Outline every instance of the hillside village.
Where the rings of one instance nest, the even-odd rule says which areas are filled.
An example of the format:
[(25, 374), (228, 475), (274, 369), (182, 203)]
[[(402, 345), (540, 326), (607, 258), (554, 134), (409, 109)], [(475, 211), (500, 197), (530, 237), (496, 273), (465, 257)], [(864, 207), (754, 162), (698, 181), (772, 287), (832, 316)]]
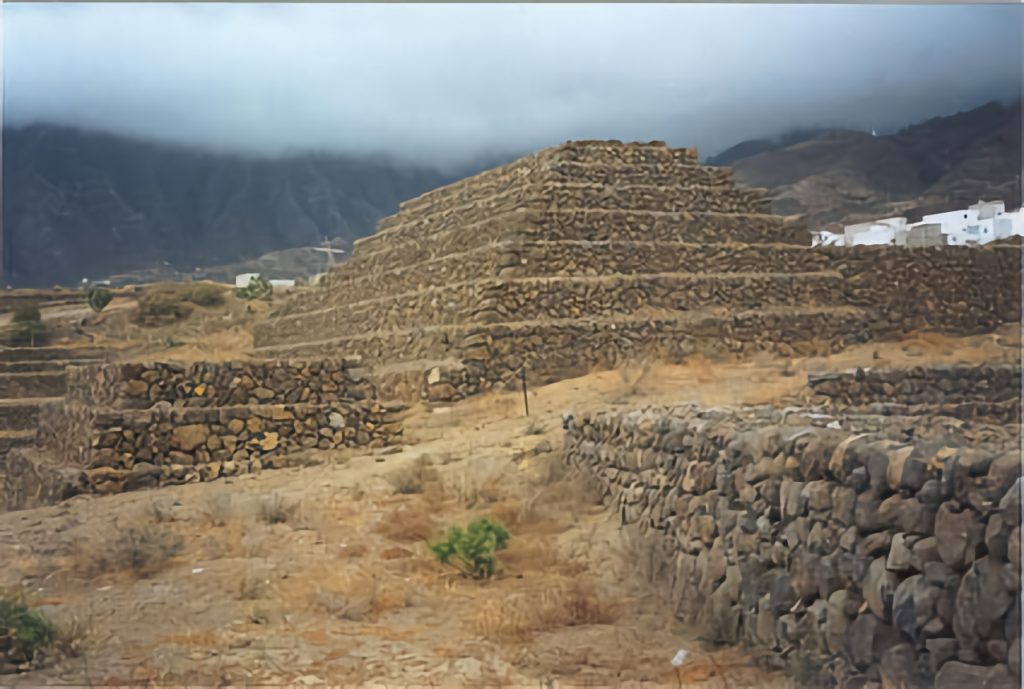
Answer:
[(1024, 237), (1024, 209), (1007, 212), (1002, 201), (980, 201), (964, 209), (924, 215), (920, 222), (908, 224), (906, 217), (896, 217), (846, 225), (842, 234), (825, 231), (813, 232), (812, 246), (851, 246), (887, 245), (914, 248), (935, 246), (976, 246), (1013, 237)]
[[(700, 164), (696, 150), (656, 142), (570, 141), (406, 201), (316, 284), (279, 290), (249, 274), (237, 291), (210, 283), (146, 286), (116, 293), (95, 310), (63, 291), (42, 309), (30, 343), (0, 348), (1, 439), (0, 587), (21, 586), (31, 609), (55, 629), (29, 651), (0, 634), (0, 677), (18, 687), (51, 684), (291, 685), (372, 684), (611, 686), (627, 680), (657, 686), (1015, 686), (1020, 682), (1020, 246), (1012, 244), (814, 247), (789, 232), (764, 191), (737, 185), (728, 169)], [(972, 205), (964, 224), (947, 217), (933, 224), (1015, 232), (1017, 215), (996, 203)], [(490, 550), (453, 559), (453, 527), (491, 530)]]

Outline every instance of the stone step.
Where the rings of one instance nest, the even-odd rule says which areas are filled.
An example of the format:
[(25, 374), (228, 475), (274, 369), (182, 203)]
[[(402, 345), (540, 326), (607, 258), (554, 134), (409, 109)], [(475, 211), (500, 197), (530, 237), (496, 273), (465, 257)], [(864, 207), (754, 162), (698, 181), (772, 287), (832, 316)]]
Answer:
[(449, 185), (401, 203), (397, 217), (391, 216), (382, 223), (381, 228), (395, 227), (400, 223), (426, 217), (456, 207), (488, 202), (493, 198), (514, 188), (530, 186), (537, 190), (565, 186), (600, 185), (604, 187), (625, 186), (647, 186), (653, 189), (676, 187), (723, 187), (731, 190), (734, 186), (731, 171), (726, 168), (696, 165), (677, 161), (655, 164), (617, 165), (613, 166), (581, 162), (561, 162), (541, 161), (537, 163), (512, 166), (501, 174), (482, 178), (474, 178), (473, 183)]
[(350, 265), (365, 273), (368, 265), (410, 265), (415, 262), (502, 241), (551, 241), (555, 240), (685, 242), (702, 244), (721, 243), (794, 243), (809, 247), (809, 237), (792, 238), (784, 230), (784, 220), (778, 216), (756, 213), (681, 212), (604, 209), (583, 209), (571, 207), (538, 210), (519, 207), (498, 213), (490, 213), (475, 221), (458, 215), (437, 219), (407, 223), (395, 229), (371, 235), (356, 241), (352, 258), (335, 270), (343, 270)]
[(64, 347), (0, 347), (0, 362), (18, 362), (63, 360), (70, 363), (85, 360), (106, 358), (109, 352), (105, 349)]
[(441, 325), (339, 336), (312, 341), (269, 345), (256, 349), (261, 356), (320, 356), (338, 349), (360, 353), (368, 365), (419, 359), (458, 360), (475, 369), (475, 376), (498, 381), (514, 373), (525, 362), (549, 380), (584, 374), (592, 368), (613, 368), (632, 357), (654, 357), (668, 362), (681, 361), (697, 353), (713, 355), (746, 355), (759, 351), (773, 351), (783, 355), (817, 355), (839, 350), (848, 343), (865, 339), (866, 315), (859, 307), (788, 307), (741, 311), (699, 311), (663, 316), (620, 316), (612, 318), (575, 318), (510, 322), (484, 325), (476, 324)]
[[(838, 305), (844, 303), (844, 279), (834, 271), (808, 273), (672, 273), (628, 275), (568, 276), (477, 280), (395, 294), (274, 319), (266, 327), (276, 334), (276, 342), (292, 333), (292, 341), (306, 333), (358, 333), (379, 330), (397, 330), (412, 322), (424, 325), (439, 325), (567, 318), (596, 318), (635, 314), (669, 316), (673, 313), (721, 308), (748, 310), (765, 307)], [(258, 328), (255, 334), (257, 343), (264, 342), (264, 331)]]
[(54, 398), (40, 398), (10, 399), (0, 400), (0, 431), (14, 431), (34, 429), (37, 425), (39, 418), (39, 410), (41, 405), (50, 402), (59, 401), (60, 397)]
[(700, 272), (738, 273), (751, 272), (815, 272), (828, 269), (835, 264), (828, 255), (803, 247), (786, 244), (706, 244), (686, 242), (556, 240), (552, 241), (498, 242), (434, 258), (422, 258), (406, 264), (399, 249), (375, 255), (374, 260), (350, 264), (332, 273), (330, 282), (303, 301), (289, 304), (289, 311), (351, 303), (382, 296), (476, 279), (559, 276), (569, 277), (606, 275), (681, 272), (685, 267), (698, 266)]
[(0, 398), (58, 397), (64, 395), (67, 389), (67, 374), (63, 371), (47, 371), (45, 372), (6, 373), (0, 373)]
[(0, 361), (0, 374), (40, 372), (52, 372), (63, 371), (69, 366), (82, 366), (97, 363), (103, 363), (104, 359), (97, 358), (91, 359), (78, 359), (70, 361), (66, 360), (50, 360)]
[(461, 225), (484, 221), (525, 208), (535, 211), (574, 209), (582, 211), (595, 210), (684, 213), (709, 212), (728, 214), (759, 214), (770, 213), (770, 201), (761, 189), (739, 188), (726, 184), (702, 187), (656, 187), (640, 184), (609, 187), (601, 184), (572, 184), (516, 185), (485, 199), (467, 202), (461, 205), (439, 207), (408, 218), (403, 214), (386, 217), (378, 223), (378, 233), (385, 237), (406, 225), (427, 225), (435, 232), (450, 226), (453, 222)]

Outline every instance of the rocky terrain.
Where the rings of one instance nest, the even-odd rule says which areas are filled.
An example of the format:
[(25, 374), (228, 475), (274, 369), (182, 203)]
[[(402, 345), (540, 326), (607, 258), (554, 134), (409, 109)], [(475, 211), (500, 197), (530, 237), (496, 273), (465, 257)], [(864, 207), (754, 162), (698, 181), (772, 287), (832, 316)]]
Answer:
[(784, 215), (802, 214), (808, 226), (816, 228), (833, 222), (844, 223), (904, 214), (913, 222), (923, 214), (964, 207), (981, 199), (1001, 199), (1014, 209), (1021, 204), (1021, 104), (1007, 105), (991, 103), (969, 111), (932, 119), (906, 128), (894, 134), (874, 136), (869, 132), (838, 130), (813, 130), (770, 141), (747, 141), (708, 159), (711, 164), (732, 166), (740, 183), (772, 189), (774, 211)]
[[(579, 414), (691, 400), (704, 405), (786, 403), (805, 386), (808, 372), (841, 371), (856, 367), (1013, 360), (1020, 341), (1010, 333), (954, 339), (937, 336), (855, 347), (830, 358), (775, 359), (765, 356), (737, 364), (695, 360), (685, 366), (628, 367), (530, 390), (530, 418), (524, 417), (520, 393), (492, 393), (449, 407), (423, 408), (407, 418), (403, 449), (313, 451), (301, 466), (111, 496), (80, 496), (60, 505), (0, 514), (0, 586), (20, 586), (72, 636), (69, 651), (30, 673), (4, 676), (4, 685), (91, 684), (338, 683), (531, 684), (550, 679), (562, 687), (606, 685), (627, 681), (659, 686), (743, 687), (792, 686), (792, 681), (765, 668), (756, 653), (710, 644), (693, 624), (678, 622), (661, 601), (652, 549), (631, 530), (619, 530), (583, 475), (568, 472), (560, 453), (561, 413), (571, 408)], [(435, 561), (425, 546), (448, 526), (484, 514), (504, 521), (512, 534), (498, 579), (482, 584), (461, 579)], [(136, 563), (123, 550), (132, 537), (145, 544)], [(678, 674), (669, 661), (681, 647), (691, 653)]]

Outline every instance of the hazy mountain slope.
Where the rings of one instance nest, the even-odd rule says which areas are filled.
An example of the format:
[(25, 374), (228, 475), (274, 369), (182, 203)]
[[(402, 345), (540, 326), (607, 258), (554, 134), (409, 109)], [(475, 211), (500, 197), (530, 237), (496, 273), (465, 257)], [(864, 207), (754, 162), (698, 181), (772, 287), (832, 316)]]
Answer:
[(274, 250), (320, 243), (325, 235), (350, 240), (372, 232), (378, 219), (397, 210), (399, 202), (451, 181), (439, 172), (376, 159), (341, 155), (315, 154), (276, 158), (261, 158), (219, 154), (48, 125), (4, 130), (4, 223), (6, 236), (8, 283), (36, 286), (75, 282), (167, 263), (186, 272), (197, 266), (225, 264), (256, 257)]
[(1014, 206), (1020, 205), (1021, 139), (1021, 107), (991, 103), (973, 110), (927, 121), (886, 137), (851, 131), (820, 131), (795, 142), (783, 140), (767, 146), (764, 140), (742, 143), (708, 160), (714, 164), (730, 164), (741, 182), (774, 190), (776, 211), (785, 214), (804, 214), (812, 227), (836, 221), (846, 222), (892, 214), (908, 214), (913, 221), (922, 213), (965, 206), (980, 199), (1000, 198)]

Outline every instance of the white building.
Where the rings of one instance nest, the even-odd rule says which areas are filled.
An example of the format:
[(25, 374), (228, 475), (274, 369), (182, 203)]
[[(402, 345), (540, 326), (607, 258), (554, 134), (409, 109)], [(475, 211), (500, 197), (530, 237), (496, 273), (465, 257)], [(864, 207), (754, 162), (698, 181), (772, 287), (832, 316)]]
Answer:
[(893, 217), (873, 221), (844, 226), (844, 246), (871, 245), (905, 245), (907, 223), (905, 217)]
[(259, 273), (246, 273), (242, 274), (237, 274), (235, 278), (235, 284), (236, 288), (245, 288), (249, 286), (250, 282), (259, 276)]
[(844, 235), (827, 231), (812, 232), (812, 247), (823, 246), (845, 246), (845, 239)]
[(974, 246), (1013, 236), (1024, 236), (1024, 210), (1006, 212), (1003, 201), (980, 201), (965, 209), (925, 215), (922, 221), (908, 225), (905, 217), (887, 218), (845, 226), (842, 235), (821, 231), (813, 234), (812, 246), (830, 246), (888, 245), (917, 247), (947, 245), (956, 246)]

